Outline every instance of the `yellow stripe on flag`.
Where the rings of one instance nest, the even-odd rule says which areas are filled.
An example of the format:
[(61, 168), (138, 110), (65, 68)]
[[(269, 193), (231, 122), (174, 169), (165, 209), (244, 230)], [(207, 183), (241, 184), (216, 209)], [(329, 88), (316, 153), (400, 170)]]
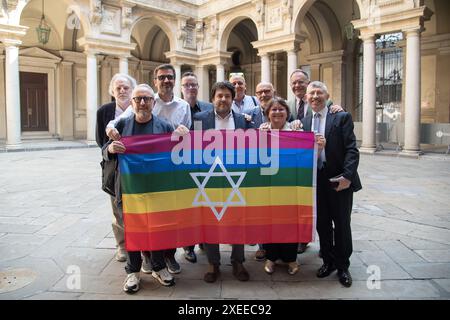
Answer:
[[(193, 202), (199, 190), (197, 189), (187, 189), (183, 190), (137, 194), (122, 194), (123, 200), (124, 212), (134, 214), (142, 214), (154, 212), (171, 211), (181, 210), (194, 207)], [(310, 187), (263, 187), (239, 188), (246, 205), (239, 205), (233, 204), (229, 205), (242, 207), (247, 206), (271, 206), (294, 205), (313, 206), (313, 189)], [(206, 188), (205, 191), (212, 202), (226, 202), (232, 190), (231, 188)], [(230, 202), (239, 202), (238, 196), (234, 195)], [(198, 198), (198, 202), (207, 202), (203, 195)]]

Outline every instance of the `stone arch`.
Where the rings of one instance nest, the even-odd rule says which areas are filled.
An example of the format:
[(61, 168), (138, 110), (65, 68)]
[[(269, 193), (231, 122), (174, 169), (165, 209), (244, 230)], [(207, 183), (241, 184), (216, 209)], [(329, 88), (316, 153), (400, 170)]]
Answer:
[(170, 41), (167, 35), (164, 31), (160, 26), (153, 24), (153, 22), (149, 20), (142, 20), (141, 24), (143, 27), (134, 29), (131, 36), (133, 42), (137, 43), (136, 49), (131, 53), (137, 58), (143, 60), (159, 62), (168, 62), (168, 60), (165, 56), (165, 53), (170, 51)]
[(169, 27), (163, 19), (157, 16), (149, 14), (147, 14), (142, 16), (135, 20), (131, 28), (130, 29), (131, 31), (129, 36), (131, 39), (131, 36), (139, 26), (142, 22), (146, 21), (150, 21), (151, 22), (153, 26), (157, 26), (158, 27), (164, 32), (167, 37), (169, 41), (169, 46), (171, 50), (175, 50), (176, 48), (176, 42), (175, 35), (172, 31), (172, 29), (177, 29), (175, 28), (169, 28)]
[[(57, 49), (66, 49), (69, 41), (66, 39), (71, 37), (72, 33), (66, 31), (68, 23), (68, 17), (73, 13), (78, 17), (81, 31), (77, 33), (81, 36), (90, 31), (90, 25), (87, 10), (83, 10), (77, 1), (72, 0), (52, 1), (47, 0), (44, 7), (46, 20), (52, 29), (50, 36), (50, 42), (53, 40), (57, 42), (52, 45), (59, 47)], [(16, 8), (20, 14), (20, 24), (30, 27), (25, 38), (25, 42), (27, 42), (27, 36), (36, 33), (35, 28), (39, 25), (42, 12), (41, 0), (31, 0), (21, 7)], [(28, 42), (32, 39), (28, 38)], [(51, 39), (56, 36), (56, 39)]]
[(308, 1), (302, 8), (304, 9), (299, 12), (304, 18), (297, 17), (294, 27), (297, 34), (301, 34), (305, 32), (308, 34), (310, 42), (311, 53), (315, 53), (339, 50), (346, 46), (343, 37), (342, 26), (339, 22), (339, 20), (332, 8), (330, 8), (328, 4), (323, 1)]
[(255, 18), (250, 15), (247, 16), (243, 15), (240, 15), (229, 18), (226, 22), (225, 20), (223, 30), (219, 35), (219, 47), (220, 51), (226, 51), (227, 49), (229, 37), (230, 37), (231, 33), (236, 26), (243, 21), (248, 19), (252, 21), (257, 31), (257, 39), (255, 40), (261, 39), (261, 30), (257, 28), (257, 23), (255, 23)]

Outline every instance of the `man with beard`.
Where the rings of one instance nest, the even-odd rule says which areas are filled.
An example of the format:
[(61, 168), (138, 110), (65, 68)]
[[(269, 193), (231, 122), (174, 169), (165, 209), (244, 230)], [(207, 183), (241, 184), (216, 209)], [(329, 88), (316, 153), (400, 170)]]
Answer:
[[(169, 64), (163, 64), (154, 69), (154, 85), (157, 90), (157, 93), (154, 98), (155, 102), (153, 109), (153, 115), (157, 116), (161, 119), (165, 120), (175, 128), (179, 128), (180, 125), (186, 128), (191, 128), (191, 113), (189, 104), (185, 101), (178, 97), (174, 96), (173, 90), (175, 83), (175, 78), (176, 74), (173, 66)], [(176, 248), (165, 250), (164, 256), (170, 273), (177, 274), (181, 272), (181, 267), (175, 258)], [(120, 135), (117, 129), (112, 128), (108, 133), (109, 137), (114, 140), (120, 140)], [(120, 118), (130, 117), (132, 111), (127, 110)], [(117, 119), (109, 123), (108, 126), (114, 127), (117, 122)]]
[[(193, 120), (201, 122), (201, 130), (225, 130), (246, 129), (250, 128), (250, 124), (246, 120), (244, 116), (232, 110), (232, 103), (235, 96), (235, 87), (229, 82), (218, 82), (214, 84), (211, 91), (213, 99), (214, 110), (196, 113)], [(220, 255), (219, 244), (204, 244), (209, 264), (207, 272), (204, 276), (204, 281), (210, 283), (215, 282), (220, 274)], [(249, 275), (243, 264), (245, 260), (244, 253), (244, 244), (232, 244), (231, 262), (233, 270), (233, 275), (240, 281), (249, 281)], [(193, 127), (196, 129), (198, 123)]]
[[(114, 97), (115, 101), (102, 106), (97, 110), (96, 125), (96, 142), (101, 149), (108, 141), (109, 139), (105, 133), (106, 125), (112, 120), (119, 117), (131, 104), (131, 94), (136, 85), (135, 79), (125, 74), (118, 73), (114, 75), (110, 83), (109, 90), (110, 95)], [(113, 218), (112, 227), (116, 243), (117, 249), (115, 257), (117, 261), (122, 262), (126, 261), (127, 256), (126, 255), (124, 235), (124, 229), (122, 213), (118, 208), (114, 196), (111, 196), (111, 201), (113, 213)]]
[[(148, 134), (169, 133), (173, 131), (173, 127), (170, 124), (156, 116), (152, 115), (152, 110), (155, 103), (154, 99), (155, 95), (151, 87), (146, 84), (141, 84), (134, 89), (132, 95), (132, 101), (133, 115), (129, 117), (120, 119), (115, 127), (122, 136), (127, 136)], [(142, 259), (140, 251), (128, 251), (126, 271), (128, 274), (124, 284), (123, 290), (128, 293), (133, 293), (139, 291), (140, 277), (139, 273), (142, 263)], [(153, 267), (152, 276), (165, 286), (171, 286), (176, 282), (166, 268), (165, 255), (165, 250), (151, 251), (151, 262)], [(102, 148), (104, 161), (117, 161), (117, 154), (124, 153), (126, 149), (125, 145), (120, 141), (115, 141), (111, 140)], [(122, 206), (122, 198), (120, 182), (119, 176), (116, 185), (116, 200), (121, 208)], [(189, 130), (183, 131), (183, 127), (177, 129), (178, 133), (183, 134)], [(120, 176), (120, 171), (118, 168), (116, 175)]]

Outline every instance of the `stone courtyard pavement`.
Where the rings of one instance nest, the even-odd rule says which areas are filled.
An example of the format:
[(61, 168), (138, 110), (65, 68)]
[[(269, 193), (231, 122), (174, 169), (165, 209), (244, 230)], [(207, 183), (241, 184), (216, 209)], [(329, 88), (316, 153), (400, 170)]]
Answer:
[[(176, 286), (168, 288), (160, 286), (150, 275), (143, 275), (141, 291), (131, 296), (121, 291), (125, 276), (124, 265), (114, 259), (114, 241), (111, 229), (111, 210), (108, 196), (100, 188), (100, 151), (96, 148), (63, 150), (0, 153), (0, 299), (422, 299), (450, 299), (450, 156), (424, 156), (418, 159), (362, 155), (359, 169), (364, 189), (355, 195), (352, 222), (354, 250), (350, 268), (354, 281), (352, 288), (343, 288), (337, 280), (336, 273), (325, 279), (316, 279), (315, 272), (322, 262), (318, 257), (318, 243), (311, 243), (306, 253), (297, 256), (302, 269), (296, 276), (289, 276), (281, 265), (272, 276), (265, 274), (262, 263), (252, 259), (256, 247), (246, 246), (247, 267), (251, 275), (250, 282), (242, 283), (233, 279), (228, 252), (222, 255), (222, 277), (217, 283), (207, 284), (202, 279), (207, 265), (205, 254), (196, 248), (200, 262), (191, 265), (177, 252), (183, 270), (176, 278)], [(73, 275), (81, 271), (79, 287)], [(224, 245), (221, 250), (229, 252), (230, 246)], [(377, 279), (379, 274), (380, 282), (367, 281)]]

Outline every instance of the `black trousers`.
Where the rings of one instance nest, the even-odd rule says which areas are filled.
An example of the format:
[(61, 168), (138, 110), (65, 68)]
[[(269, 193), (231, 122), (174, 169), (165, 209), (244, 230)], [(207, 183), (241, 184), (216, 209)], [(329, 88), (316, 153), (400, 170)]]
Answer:
[(297, 251), (298, 243), (272, 243), (268, 244), (264, 244), (264, 248), (266, 251), (266, 258), (274, 262), (278, 259), (281, 259), (283, 262), (288, 263), (296, 261), (297, 255)]
[(317, 231), (319, 235), (321, 252), (324, 263), (334, 263), (338, 269), (347, 269), (350, 265), (350, 257), (352, 253), (351, 217), (353, 198), (353, 192), (351, 188), (337, 192), (332, 187), (325, 174), (325, 170), (318, 170), (317, 179)]
[[(141, 251), (127, 251), (127, 264), (125, 267), (127, 274), (139, 272), (142, 266), (142, 262)], [(152, 266), (153, 270), (156, 272), (166, 267), (164, 256), (164, 250), (160, 250), (158, 251), (149, 251), (143, 252), (143, 254), (149, 256)]]

